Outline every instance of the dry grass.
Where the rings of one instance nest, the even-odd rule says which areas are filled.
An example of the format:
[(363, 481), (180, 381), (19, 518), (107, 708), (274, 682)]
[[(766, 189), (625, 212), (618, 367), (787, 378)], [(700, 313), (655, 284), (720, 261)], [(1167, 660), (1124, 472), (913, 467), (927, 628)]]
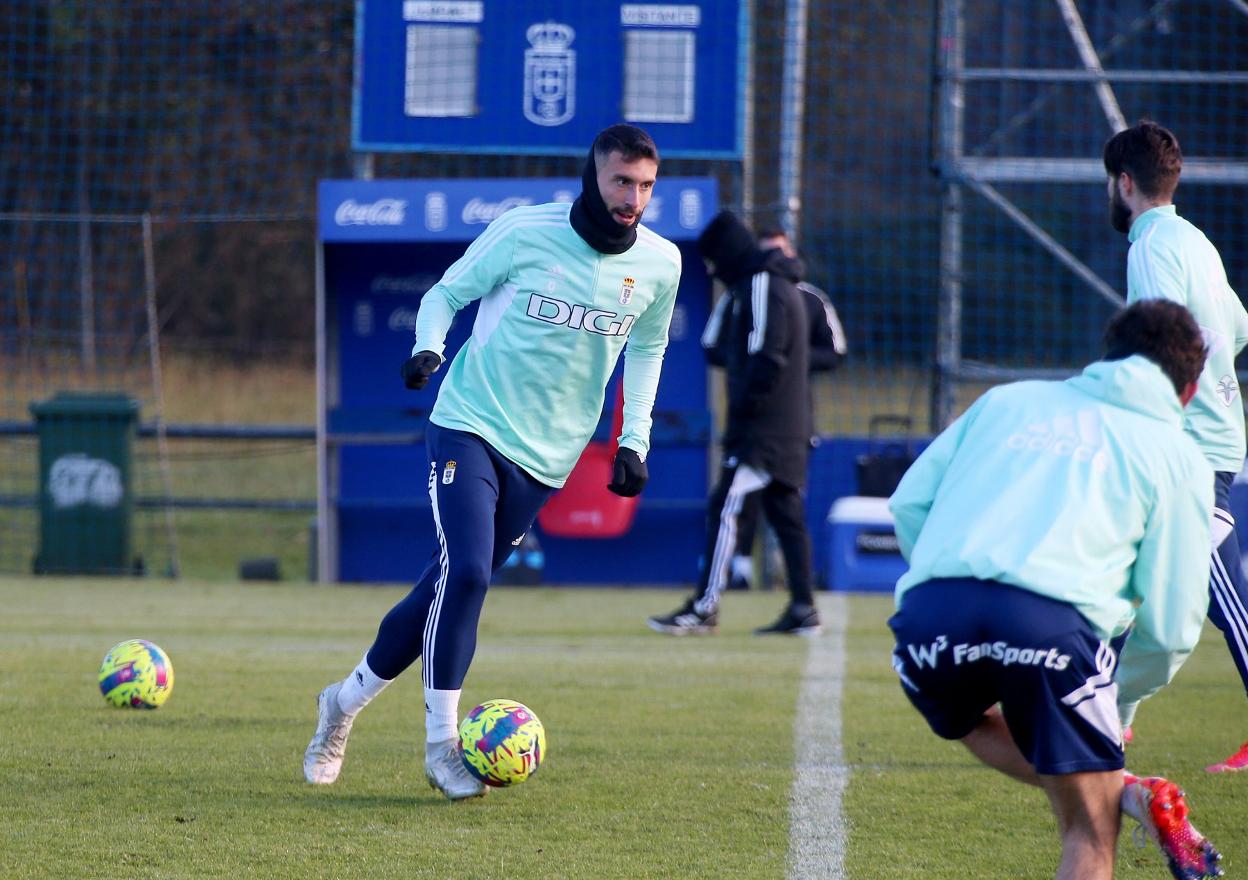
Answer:
[[(161, 362), (165, 420), (172, 423), (249, 424), (313, 424), (315, 420), (315, 367), (292, 356), (263, 360), (233, 361), (219, 354), (174, 351), (165, 353)], [(156, 415), (156, 398), (151, 366), (146, 350), (103, 358), (88, 368), (75, 353), (48, 350), (38, 358), (0, 360), (0, 367), (6, 379), (0, 394), (0, 418), (20, 421), (30, 419), (29, 404), (50, 397), (59, 391), (124, 392), (141, 402), (141, 420), (151, 421)]]
[(163, 372), (166, 421), (179, 423), (246, 424), (281, 424), (314, 425), (316, 416), (315, 370), (313, 366), (284, 361), (241, 365), (176, 353), (164, 359)]

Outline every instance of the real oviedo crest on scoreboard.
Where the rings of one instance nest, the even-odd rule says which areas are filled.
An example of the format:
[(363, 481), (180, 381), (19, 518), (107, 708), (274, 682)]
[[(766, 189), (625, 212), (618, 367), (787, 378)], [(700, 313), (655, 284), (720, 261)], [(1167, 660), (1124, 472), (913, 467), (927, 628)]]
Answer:
[(526, 30), (526, 36), (531, 45), (525, 52), (523, 99), (525, 118), (534, 124), (551, 127), (565, 124), (575, 116), (576, 67), (574, 50), (570, 48), (576, 34), (570, 26), (554, 22), (533, 24)]
[(703, 0), (691, 3), (618, 2), (610, 0), (357, 0), (356, 62), (353, 145), (359, 151), (442, 151), (581, 155), (600, 128), (619, 121), (630, 122), (651, 131), (664, 156), (737, 157), (741, 153), (744, 7), (742, 0)]

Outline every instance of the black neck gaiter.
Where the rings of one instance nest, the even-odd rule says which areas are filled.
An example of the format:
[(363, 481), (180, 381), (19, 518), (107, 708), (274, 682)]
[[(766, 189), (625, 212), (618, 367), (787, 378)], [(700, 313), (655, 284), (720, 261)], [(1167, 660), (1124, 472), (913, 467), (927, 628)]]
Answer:
[(626, 252), (633, 245), (637, 236), (636, 225), (623, 227), (612, 218), (599, 192), (595, 159), (591, 148), (582, 176), (582, 193), (573, 203), (570, 213), (570, 223), (579, 236), (591, 247), (600, 253), (619, 254)]

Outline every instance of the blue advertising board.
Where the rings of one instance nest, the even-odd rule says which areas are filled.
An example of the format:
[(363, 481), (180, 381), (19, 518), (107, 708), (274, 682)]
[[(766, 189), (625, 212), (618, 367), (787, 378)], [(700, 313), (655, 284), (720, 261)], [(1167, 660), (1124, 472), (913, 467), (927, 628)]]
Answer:
[(664, 156), (737, 158), (742, 149), (746, 4), (738, 0), (663, 3), (567, 0), (357, 0), (353, 147), (360, 151), (523, 153), (551, 155), (584, 154), (597, 131), (618, 121), (636, 124), (651, 132)]
[[(493, 219), (514, 206), (570, 199), (580, 190), (580, 179), (529, 179), (320, 181), (318, 197), (318, 234), (321, 252), (318, 303), (323, 331), (319, 362), (322, 475), (321, 542), (333, 552), (321, 562), (331, 581), (415, 581), (434, 547), (422, 435), (445, 370), (438, 371), (425, 391), (411, 392), (399, 380), (399, 366), (411, 352), (414, 322), (421, 297)], [(684, 264), (655, 410), (649, 482), (631, 532), (615, 539), (570, 539), (538, 535), (545, 551), (546, 582), (679, 582), (693, 579), (702, 542), (710, 427), (706, 366), (698, 338), (709, 314), (710, 282), (696, 253), (695, 239), (718, 209), (715, 181), (705, 178), (661, 177), (644, 222), (681, 248)], [(447, 336), (447, 354), (455, 354), (469, 337), (476, 311), (475, 303), (457, 315)], [(596, 440), (609, 439), (609, 413), (605, 409)], [(612, 560), (609, 572), (600, 565), (607, 552)]]
[[(318, 192), (318, 233), (322, 242), (469, 242), (475, 239), (489, 222), (513, 207), (554, 202), (572, 202), (581, 190), (580, 178), (479, 178), (472, 179), (321, 180)], [(718, 210), (716, 185), (711, 179), (659, 176), (643, 219), (645, 226), (673, 242), (693, 240)]]

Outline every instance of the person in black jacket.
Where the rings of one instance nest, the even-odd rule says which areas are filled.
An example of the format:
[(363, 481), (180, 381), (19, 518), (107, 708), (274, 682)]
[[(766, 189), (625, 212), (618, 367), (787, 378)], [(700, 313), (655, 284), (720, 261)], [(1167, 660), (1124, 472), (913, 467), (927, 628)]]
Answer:
[(812, 427), (808, 384), (810, 331), (807, 313), (796, 285), (800, 277), (800, 264), (779, 250), (763, 251), (742, 221), (726, 210), (715, 217), (698, 240), (699, 250), (714, 276), (724, 284), (731, 302), (727, 312), (725, 359), (728, 394), (728, 411), (720, 480), (708, 499), (707, 551), (695, 594), (676, 612), (647, 619), (651, 629), (675, 635), (712, 633), (717, 627), (717, 610), (737, 541), (738, 516), (745, 499), (757, 493), (780, 543), (787, 568), (790, 602), (775, 624), (755, 631), (815, 635), (822, 629), (812, 595), (811, 550), (802, 496)]
[[(809, 367), (811, 374), (829, 373), (841, 366), (848, 354), (847, 340), (837, 312), (828, 295), (818, 287), (803, 280), (796, 285), (806, 310), (809, 324)], [(753, 575), (753, 549), (761, 506), (759, 493), (754, 493), (746, 499), (738, 516), (738, 543), (731, 565), (728, 589), (748, 589)], [(726, 318), (732, 298), (725, 296), (718, 300), (700, 339), (709, 364), (724, 367), (728, 339)], [(765, 251), (777, 249), (797, 263), (795, 269), (799, 277), (804, 277), (805, 270), (786, 232), (777, 226), (764, 226), (758, 230), (758, 246)], [(772, 541), (768, 540), (767, 560), (771, 561)], [(810, 400), (813, 425), (813, 382)], [(812, 447), (817, 438), (811, 437)]]

